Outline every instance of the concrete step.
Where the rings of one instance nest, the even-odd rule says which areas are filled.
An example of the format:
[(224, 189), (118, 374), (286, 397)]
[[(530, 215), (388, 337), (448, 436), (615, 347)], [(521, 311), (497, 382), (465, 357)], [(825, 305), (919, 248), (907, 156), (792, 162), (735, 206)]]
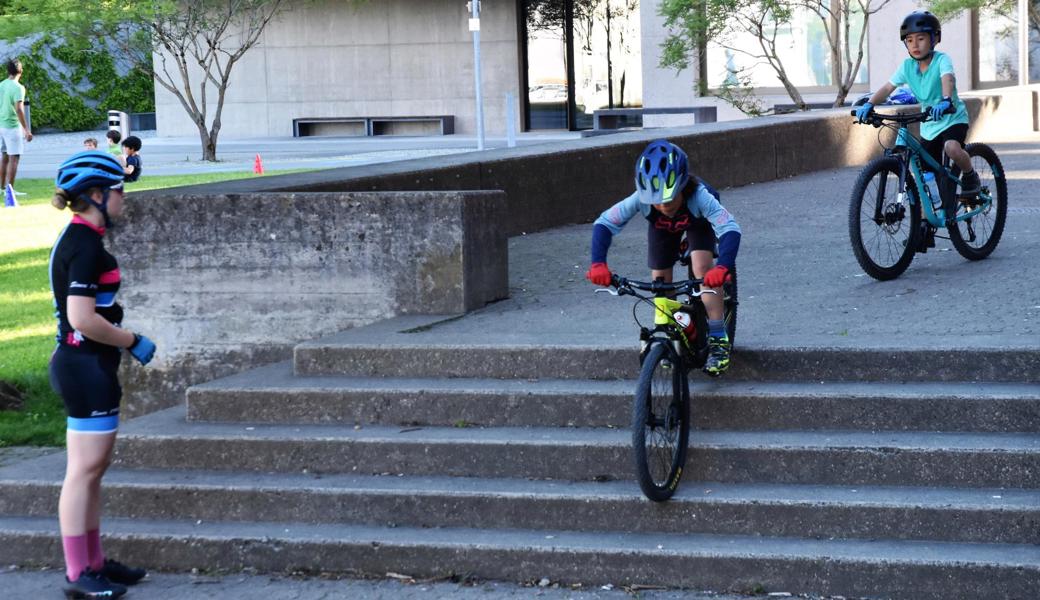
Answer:
[[(636, 333), (621, 343), (616, 338), (567, 341), (520, 335), (486, 337), (471, 343), (447, 343), (433, 335), (407, 336), (400, 334), (374, 339), (370, 332), (350, 331), (297, 345), (294, 351), (294, 370), (297, 375), (341, 375), (363, 377), (393, 377), (416, 378), (447, 377), (507, 379), (549, 378), (554, 379), (634, 379), (638, 374)], [(916, 347), (737, 347), (727, 379), (758, 381), (947, 381), (1033, 382), (1040, 369), (1040, 348)]]
[[(484, 426), (609, 427), (628, 428), (631, 418), (634, 380), (609, 381), (542, 379), (501, 380), (491, 379), (399, 379), (332, 376), (295, 376), (289, 362), (269, 366), (190, 388), (187, 393), (188, 419), (194, 421), (229, 422), (449, 426), (468, 424)], [(695, 378), (691, 382), (695, 427), (707, 429), (842, 430), (1040, 432), (1040, 385), (1007, 383), (901, 383), (871, 382), (829, 383), (749, 382)]]
[[(749, 589), (760, 586), (768, 590), (923, 600), (947, 600), (952, 592), (963, 598), (1031, 598), (1040, 575), (1040, 555), (1035, 546), (1023, 545), (827, 540), (687, 534), (642, 534), (577, 532), (562, 530), (497, 530), (449, 528), (387, 528), (358, 525), (131, 520), (109, 519), (103, 525), (105, 553), (154, 570), (255, 570), (269, 573), (305, 569), (384, 576), (389, 570), (422, 578), (464, 573), (479, 578), (525, 581), (547, 578), (559, 582), (591, 585), (640, 583), (704, 589)], [(0, 563), (58, 566), (61, 557), (60, 541), (52, 518), (0, 518)]]
[[(667, 503), (659, 506), (646, 500), (633, 482), (583, 482), (472, 478), (236, 473), (182, 470), (148, 471), (115, 468), (105, 478), (105, 515), (139, 519), (226, 521), (294, 521), (306, 523), (351, 523), (383, 526), (566, 529), (636, 533), (697, 533), (812, 538), (816, 539), (851, 538), (1040, 544), (1040, 490), (828, 486), (689, 482)], [(64, 464), (63, 454), (0, 469), (0, 515), (45, 517), (56, 514)]]
[[(243, 470), (261, 472), (291, 472), (426, 475), (582, 480), (632, 479), (629, 430), (625, 429), (555, 428), (408, 427), (319, 425), (288, 425), (187, 423), (182, 406), (136, 419), (122, 429), (115, 460), (131, 468)], [(896, 485), (1031, 488), (1040, 487), (1040, 436), (1029, 434), (892, 432), (760, 431), (696, 431), (691, 434), (685, 481)]]

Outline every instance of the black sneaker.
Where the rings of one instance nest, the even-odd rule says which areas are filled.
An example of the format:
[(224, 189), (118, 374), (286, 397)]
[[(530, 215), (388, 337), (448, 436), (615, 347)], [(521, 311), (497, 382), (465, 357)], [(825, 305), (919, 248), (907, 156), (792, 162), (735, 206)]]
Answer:
[(715, 377), (719, 376), (728, 369), (730, 361), (730, 343), (727, 337), (721, 337), (709, 336), (708, 340), (709, 344), (709, 354), (707, 359), (703, 368), (704, 372), (711, 376)]
[(63, 590), (67, 599), (112, 599), (120, 597), (127, 593), (127, 588), (122, 585), (111, 582), (100, 573), (86, 568), (75, 581), (69, 581), (66, 576), (67, 584)]
[(929, 248), (933, 248), (936, 246), (935, 241), (935, 237), (936, 229), (928, 223), (922, 223), (918, 246), (916, 251), (920, 253), (926, 253)]
[(100, 573), (111, 582), (124, 585), (133, 585), (137, 583), (148, 574), (145, 569), (129, 567), (117, 561), (106, 558)]
[(980, 179), (976, 171), (973, 170), (969, 173), (963, 174), (960, 181), (960, 191), (958, 195), (961, 197), (971, 197), (978, 194), (981, 189), (981, 184)]

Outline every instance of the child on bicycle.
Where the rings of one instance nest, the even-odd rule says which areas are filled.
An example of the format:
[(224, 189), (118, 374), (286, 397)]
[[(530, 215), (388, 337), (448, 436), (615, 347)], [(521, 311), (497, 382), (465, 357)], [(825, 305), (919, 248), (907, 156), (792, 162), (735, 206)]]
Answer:
[(684, 233), (690, 252), (692, 277), (703, 278), (704, 287), (719, 292), (702, 296), (708, 318), (709, 355), (703, 371), (716, 377), (727, 370), (730, 362), (730, 344), (724, 322), (724, 306), (721, 287), (733, 272), (742, 232), (731, 214), (720, 204), (718, 192), (689, 172), (687, 156), (683, 150), (666, 140), (657, 140), (650, 143), (640, 155), (635, 166), (635, 192), (602, 213), (594, 223), (591, 248), (591, 265), (585, 277), (595, 285), (610, 286), (612, 275), (606, 261), (612, 238), (638, 213), (648, 221), (648, 263), (652, 278), (671, 283), (673, 266), (680, 257), (680, 248)]
[[(937, 17), (926, 11), (915, 11), (905, 17), (900, 28), (900, 39), (910, 55), (900, 65), (890, 79), (857, 110), (857, 119), (863, 123), (872, 112), (875, 104), (884, 100), (900, 85), (907, 84), (922, 107), (931, 107), (930, 119), (920, 125), (921, 142), (925, 150), (941, 165), (943, 152), (961, 169), (960, 198), (971, 198), (980, 192), (980, 180), (964, 147), (969, 125), (969, 119), (965, 104), (958, 96), (953, 65), (948, 54), (935, 51), (935, 47), (941, 40), (941, 26)], [(935, 230), (929, 229), (926, 240), (931, 240)]]

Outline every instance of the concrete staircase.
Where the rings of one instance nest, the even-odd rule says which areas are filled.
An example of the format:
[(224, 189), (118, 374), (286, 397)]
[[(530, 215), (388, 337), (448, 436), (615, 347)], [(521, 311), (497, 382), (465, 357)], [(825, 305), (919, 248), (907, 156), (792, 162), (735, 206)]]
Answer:
[[(629, 418), (634, 381), (636, 350), (575, 345), (450, 343), (431, 330), (411, 339), (371, 334), (394, 326), (386, 323), (369, 332), (358, 330), (297, 346), (293, 360), (192, 388), (185, 405), (137, 419), (122, 427), (115, 466), (105, 480), (106, 547), (114, 554), (155, 569), (319, 570), (382, 575), (389, 571), (420, 576), (461, 575), (510, 580), (652, 584), (710, 589), (748, 589), (922, 600), (955, 598), (1035, 599), (1040, 573), (1040, 386), (1029, 382), (1040, 370), (1040, 350), (991, 351), (777, 348), (740, 351), (731, 376), (719, 382), (693, 376), (695, 424), (684, 482), (673, 501), (655, 505), (642, 497), (631, 475)], [(0, 564), (61, 564), (55, 514), (65, 456), (57, 454), (0, 469)]]

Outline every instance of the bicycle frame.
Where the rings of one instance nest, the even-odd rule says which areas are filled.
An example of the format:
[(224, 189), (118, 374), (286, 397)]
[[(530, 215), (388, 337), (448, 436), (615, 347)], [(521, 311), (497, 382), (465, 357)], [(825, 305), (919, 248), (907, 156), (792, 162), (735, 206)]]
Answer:
[[(674, 318), (674, 312), (684, 309), (691, 313), (691, 318), (706, 318), (705, 308), (698, 297), (706, 293), (717, 294), (715, 290), (683, 288), (686, 283), (674, 284), (641, 282), (631, 281), (624, 278), (616, 278), (615, 285), (618, 289), (601, 288), (594, 291), (618, 296), (623, 295), (631, 295), (643, 301), (652, 302), (654, 309), (654, 328), (640, 327), (641, 357), (654, 339), (671, 342), (676, 353), (680, 357), (687, 353), (691, 354), (695, 353), (694, 340), (688, 339), (683, 328)], [(673, 292), (683, 293), (690, 296), (691, 303), (687, 304), (664, 295)], [(654, 297), (643, 296), (634, 292), (631, 288), (654, 292)], [(697, 279), (694, 283), (699, 286), (701, 281)]]
[[(913, 176), (917, 191), (917, 198), (922, 199), (923, 216), (934, 228), (944, 228), (953, 223), (970, 219), (988, 209), (992, 203), (992, 199), (987, 190), (981, 191), (979, 195), (983, 202), (974, 209), (951, 219), (946, 217), (947, 207), (953, 207), (955, 199), (951, 197), (959, 180), (949, 169), (939, 163), (924, 149), (922, 144), (909, 132), (908, 126), (904, 123), (898, 129), (895, 147), (887, 153), (891, 155), (898, 155), (902, 166), (899, 184), (900, 203), (905, 202), (906, 176), (908, 170)], [(930, 202), (924, 202), (923, 198), (928, 198), (922, 165), (922, 160), (936, 175), (937, 186), (940, 194), (940, 207), (936, 210)], [(879, 200), (883, 202), (884, 192), (884, 181), (878, 190)]]

